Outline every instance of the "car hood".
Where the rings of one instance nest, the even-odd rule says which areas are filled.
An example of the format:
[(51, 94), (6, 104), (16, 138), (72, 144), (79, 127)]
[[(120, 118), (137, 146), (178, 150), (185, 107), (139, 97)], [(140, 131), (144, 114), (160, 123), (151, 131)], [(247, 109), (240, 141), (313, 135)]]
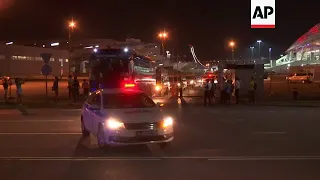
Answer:
[(104, 116), (108, 118), (112, 117), (124, 123), (133, 123), (152, 122), (157, 122), (163, 119), (163, 115), (159, 108), (155, 108), (138, 108), (118, 109), (108, 109), (103, 111)]

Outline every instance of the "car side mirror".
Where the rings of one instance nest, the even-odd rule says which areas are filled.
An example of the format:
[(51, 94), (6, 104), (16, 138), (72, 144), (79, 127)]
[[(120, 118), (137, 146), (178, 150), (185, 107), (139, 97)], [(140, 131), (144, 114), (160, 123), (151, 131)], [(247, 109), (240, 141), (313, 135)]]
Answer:
[(158, 102), (157, 105), (159, 107), (163, 107), (165, 105), (162, 103)]
[(92, 105), (88, 107), (90, 108), (88, 109), (93, 110), (100, 110), (100, 106), (95, 104)]

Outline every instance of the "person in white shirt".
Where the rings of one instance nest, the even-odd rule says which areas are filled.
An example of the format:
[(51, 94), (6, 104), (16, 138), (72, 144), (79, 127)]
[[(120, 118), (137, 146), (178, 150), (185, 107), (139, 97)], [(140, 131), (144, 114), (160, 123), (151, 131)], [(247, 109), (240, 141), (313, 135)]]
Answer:
[(235, 94), (236, 104), (239, 104), (239, 96), (240, 86), (241, 82), (240, 84), (240, 79), (237, 77), (236, 76), (235, 83)]

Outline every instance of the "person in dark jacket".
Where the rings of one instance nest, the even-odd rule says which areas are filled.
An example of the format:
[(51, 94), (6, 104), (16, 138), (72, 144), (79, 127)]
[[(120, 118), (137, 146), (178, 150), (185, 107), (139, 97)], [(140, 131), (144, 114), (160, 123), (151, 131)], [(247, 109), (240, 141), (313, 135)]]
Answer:
[(8, 92), (8, 90), (9, 84), (8, 79), (6, 76), (3, 80), (2, 85), (4, 89), (4, 99), (7, 104), (8, 97), (7, 99)]
[(59, 78), (56, 76), (53, 83), (52, 90), (53, 92), (54, 90), (55, 96), (55, 100), (58, 100), (59, 90), (59, 82), (62, 78), (62, 76)]
[(80, 86), (79, 82), (76, 76), (75, 76), (73, 80), (72, 89), (73, 103), (74, 101), (74, 103), (78, 100), (79, 96), (80, 91), (79, 93)]

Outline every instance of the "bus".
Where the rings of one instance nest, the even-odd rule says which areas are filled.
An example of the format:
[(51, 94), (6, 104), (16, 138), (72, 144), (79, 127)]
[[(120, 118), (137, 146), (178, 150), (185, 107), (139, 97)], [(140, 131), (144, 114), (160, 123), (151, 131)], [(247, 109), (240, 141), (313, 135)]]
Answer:
[(155, 63), (149, 58), (145, 56), (137, 54), (135, 51), (130, 50), (126, 48), (122, 49), (112, 49), (101, 49), (97, 50), (90, 54), (89, 61), (89, 79), (90, 93), (98, 89), (120, 88), (125, 80), (130, 80), (135, 83), (140, 89), (150, 96), (154, 95), (153, 94), (154, 87), (156, 83), (155, 76)]

